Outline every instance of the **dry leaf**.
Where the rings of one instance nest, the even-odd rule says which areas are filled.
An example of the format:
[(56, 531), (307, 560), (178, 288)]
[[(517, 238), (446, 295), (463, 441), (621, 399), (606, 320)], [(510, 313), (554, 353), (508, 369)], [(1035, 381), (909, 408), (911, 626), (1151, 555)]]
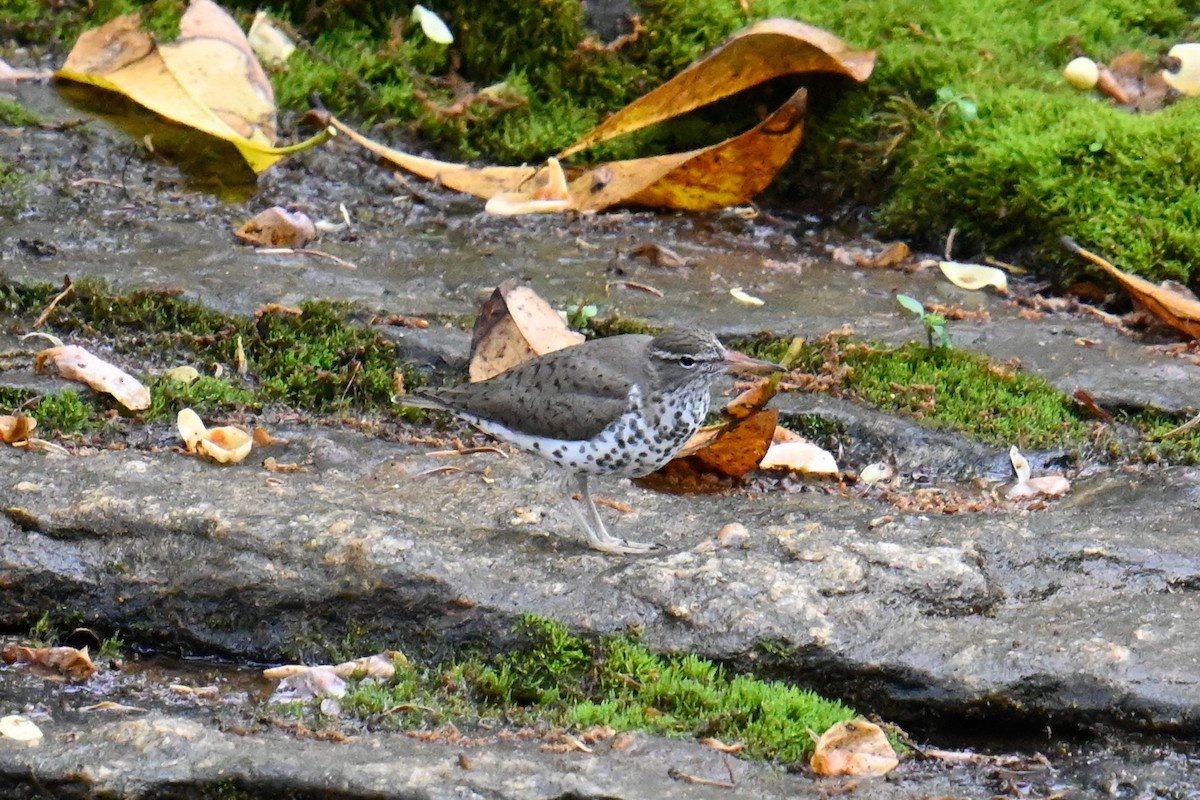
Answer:
[(680, 115), (782, 75), (814, 72), (833, 72), (863, 83), (872, 73), (876, 55), (873, 51), (856, 51), (831, 33), (792, 19), (774, 18), (760, 21), (735, 34), (725, 43), (669, 81), (617, 112), (560, 154), (564, 158), (594, 145)]
[(1061, 496), (1070, 490), (1070, 481), (1062, 475), (1047, 475), (1033, 478), (1020, 482), (1008, 490), (1006, 494), (1006, 499), (1022, 499), (1040, 496), (1051, 497)]
[(259, 58), (269, 65), (276, 66), (284, 64), (295, 51), (296, 46), (284, 32), (272, 22), (268, 14), (263, 11), (257, 11), (247, 36), (248, 43)]
[(573, 205), (564, 171), (558, 159), (550, 157), (545, 165), (530, 179), (514, 190), (501, 192), (492, 196), (485, 205), (485, 211), (492, 214), (510, 216), (537, 213), (554, 213), (570, 210)]
[(200, 373), (195, 367), (188, 365), (185, 365), (167, 370), (163, 373), (164, 377), (176, 382), (188, 385), (192, 384), (200, 377)]
[[(594, 165), (570, 171), (566, 200), (555, 192), (552, 209), (597, 212), (618, 204), (690, 210), (709, 210), (744, 203), (764, 189), (791, 155), (802, 136), (807, 93), (801, 88), (763, 122), (741, 135), (713, 145), (688, 152)], [(661, 122), (781, 75), (819, 71), (839, 73), (863, 82), (874, 68), (875, 52), (857, 52), (828, 32), (788, 19), (767, 19), (749, 27), (668, 82), (616, 113), (558, 156), (564, 158), (603, 141)], [(532, 203), (525, 210), (544, 210), (539, 197), (546, 187), (558, 186), (558, 164), (554, 160), (545, 167), (472, 167), (413, 156), (369, 140), (330, 116), (326, 121), (363, 146), (404, 169), (453, 189), (489, 199), (502, 195), (501, 210), (514, 214), (523, 207), (513, 202)]]
[(37, 725), (24, 716), (16, 715), (9, 715), (0, 718), (0, 738), (5, 738), (15, 741), (27, 743), (34, 743), (39, 741), (44, 737)]
[(1179, 61), (1179, 69), (1174, 72), (1164, 70), (1162, 74), (1163, 80), (1170, 86), (1185, 95), (1192, 96), (1200, 95), (1200, 43), (1188, 42), (1175, 45), (1170, 49), (1168, 56)]
[(899, 762), (894, 750), (880, 727), (864, 720), (852, 720), (835, 724), (818, 739), (810, 764), (814, 772), (820, 775), (850, 775), (868, 777), (881, 776), (895, 768)]
[(144, 410), (151, 405), (151, 396), (149, 390), (135, 378), (117, 367), (103, 360), (81, 347), (73, 345), (63, 345), (45, 349), (37, 354), (34, 368), (40, 373), (47, 361), (52, 361), (61, 378), (85, 383), (96, 391), (110, 394), (120, 403), (130, 410)]
[(24, 414), (14, 415), (0, 415), (0, 441), (14, 446), (26, 443), (30, 435), (37, 426), (37, 422), (34, 418)]
[(0, 657), (7, 664), (20, 663), (34, 665), (67, 677), (80, 680), (89, 678), (96, 673), (97, 669), (91, 661), (87, 647), (80, 649), (72, 647), (51, 647), (33, 648), (17, 645), (9, 645), (0, 653)]
[(285, 155), (319, 144), (333, 134), (328, 130), (299, 145), (275, 148), (276, 112), (272, 86), (238, 24), (212, 0), (193, 0), (180, 21), (180, 36), (174, 43), (160, 44), (143, 28), (138, 14), (125, 14), (81, 35), (56, 77), (114, 91), (168, 119), (232, 143), (255, 172), (262, 172)]
[(283, 678), (269, 702), (287, 702), (324, 697), (340, 698), (346, 694), (346, 681), (335, 673), (332, 667), (324, 666), (304, 668)]
[(761, 298), (751, 295), (739, 287), (733, 287), (729, 293), (734, 299), (743, 304), (757, 307), (766, 304)]
[(483, 381), (531, 358), (581, 343), (585, 339), (582, 335), (569, 329), (555, 310), (531, 288), (519, 284), (516, 279), (510, 279), (499, 285), (481, 309), (472, 333), (471, 356), (469, 375), (471, 381)]
[(1084, 249), (1068, 237), (1063, 237), (1062, 242), (1067, 249), (1080, 255), (1098, 266), (1123, 285), (1137, 303), (1163, 322), (1195, 338), (1200, 337), (1200, 301), (1168, 288), (1157, 286), (1140, 277), (1123, 272), (1102, 258)]
[(180, 411), (177, 417), (177, 428), (189, 452), (193, 452), (222, 464), (237, 463), (247, 458), (252, 446), (252, 435), (236, 426), (226, 426), (210, 429), (205, 426), (194, 410), (186, 408)]
[(772, 444), (760, 461), (759, 467), (765, 469), (786, 469), (810, 475), (837, 476), (839, 471), (833, 455), (822, 448), (809, 442), (785, 442)]
[(279, 206), (275, 206), (258, 214), (244, 224), (235, 232), (236, 236), (256, 246), (297, 248), (301, 247), (316, 238), (316, 229), (311, 219), (302, 212), (291, 212)]
[(942, 272), (952, 283), (960, 288), (976, 291), (988, 286), (994, 287), (997, 291), (1006, 294), (1008, 289), (1006, 273), (997, 268), (975, 264), (946, 261), (939, 261), (938, 265)]
[(1024, 483), (1029, 480), (1031, 473), (1031, 468), (1026, 458), (1020, 452), (1014, 444), (1009, 451), (1010, 460), (1019, 483)]

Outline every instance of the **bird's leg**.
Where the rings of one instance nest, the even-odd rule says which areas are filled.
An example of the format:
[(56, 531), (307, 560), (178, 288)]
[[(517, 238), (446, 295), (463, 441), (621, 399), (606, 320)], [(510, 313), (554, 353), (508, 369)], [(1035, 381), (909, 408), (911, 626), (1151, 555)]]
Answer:
[(569, 490), (567, 494), (568, 504), (585, 531), (590, 547), (599, 551), (617, 554), (635, 554), (646, 553), (658, 547), (654, 544), (630, 541), (612, 536), (606, 529), (601, 519), (590, 492), (587, 474), (580, 473), (573, 476), (574, 489), (581, 495), (580, 505), (576, 503)]

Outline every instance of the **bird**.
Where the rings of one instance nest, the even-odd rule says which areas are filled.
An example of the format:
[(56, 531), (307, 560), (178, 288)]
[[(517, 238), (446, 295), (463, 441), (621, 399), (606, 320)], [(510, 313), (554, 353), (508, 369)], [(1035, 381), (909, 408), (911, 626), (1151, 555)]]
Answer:
[(440, 388), (424, 388), (396, 399), (406, 405), (448, 412), (495, 438), (562, 467), (570, 477), (566, 500), (593, 549), (612, 554), (641, 554), (655, 549), (657, 545), (618, 538), (607, 531), (590, 492), (590, 476), (643, 477), (674, 458), (702, 425), (709, 410), (711, 385), (728, 370), (765, 372), (782, 370), (778, 365), (726, 349), (711, 331), (679, 326), (654, 335), (624, 334), (591, 340), (528, 360), (484, 381)]

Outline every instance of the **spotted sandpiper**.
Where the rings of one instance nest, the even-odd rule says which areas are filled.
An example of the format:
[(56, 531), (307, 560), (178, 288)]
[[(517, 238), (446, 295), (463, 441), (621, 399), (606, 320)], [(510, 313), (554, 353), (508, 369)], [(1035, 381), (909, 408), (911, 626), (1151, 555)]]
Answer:
[(446, 388), (427, 388), (399, 399), (409, 405), (448, 411), (492, 436), (565, 468), (582, 500), (577, 504), (568, 491), (568, 504), (586, 533), (591, 548), (610, 553), (631, 554), (648, 552), (656, 545), (620, 539), (607, 532), (590, 493), (588, 479), (590, 475), (638, 477), (651, 473), (671, 460), (701, 426), (709, 409), (711, 384), (726, 370), (775, 371), (780, 367), (726, 349), (711, 332), (690, 328), (669, 329), (656, 336), (628, 334), (593, 340), (532, 359), (488, 380)]

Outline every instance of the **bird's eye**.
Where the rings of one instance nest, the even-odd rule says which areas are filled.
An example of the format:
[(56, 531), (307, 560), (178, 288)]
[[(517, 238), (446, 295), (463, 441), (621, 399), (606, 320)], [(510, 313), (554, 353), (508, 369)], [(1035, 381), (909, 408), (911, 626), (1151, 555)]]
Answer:
[(688, 369), (695, 367), (697, 362), (696, 359), (690, 356), (683, 356), (679, 358), (679, 363), (683, 368)]

